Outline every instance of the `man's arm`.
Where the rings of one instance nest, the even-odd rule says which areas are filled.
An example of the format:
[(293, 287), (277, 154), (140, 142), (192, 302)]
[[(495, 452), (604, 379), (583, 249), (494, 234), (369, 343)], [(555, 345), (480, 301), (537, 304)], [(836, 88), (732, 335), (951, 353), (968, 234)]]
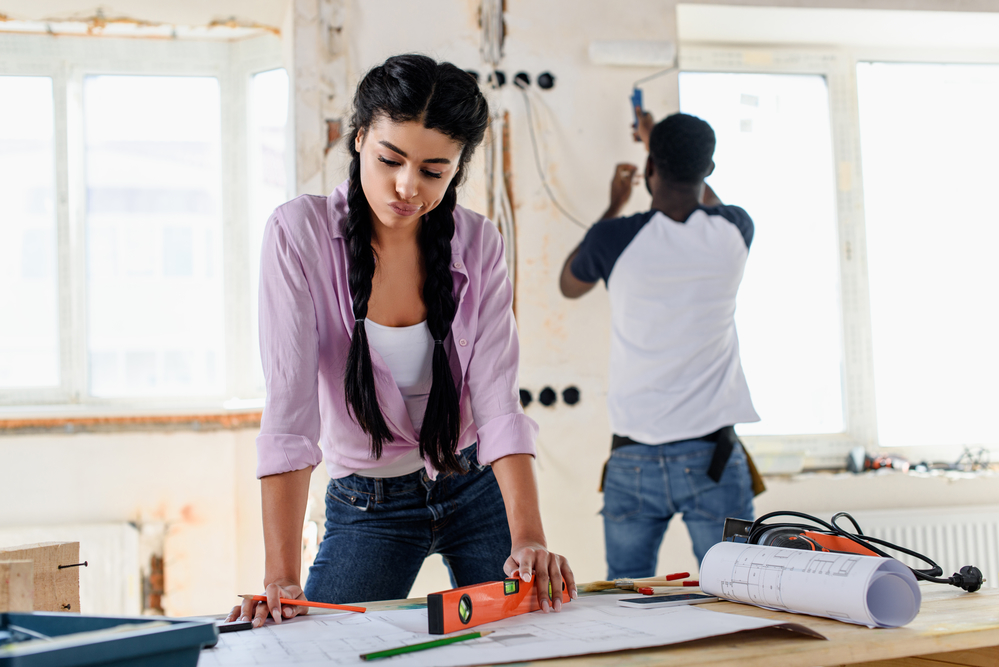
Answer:
[(579, 253), (580, 246), (577, 246), (570, 254), (564, 264), (560, 279), (560, 290), (564, 297), (573, 299), (577, 298), (587, 293), (595, 286), (595, 282), (591, 283), (580, 280), (571, 272), (571, 265), (573, 261)]
[[(621, 163), (615, 166), (615, 173), (611, 183), (610, 202), (609, 206), (600, 219), (605, 220), (620, 217), (620, 213), (629, 200), (638, 174), (637, 166), (625, 163)], [(581, 246), (577, 246), (570, 254), (563, 266), (560, 278), (560, 290), (564, 297), (571, 298), (578, 298), (591, 290), (596, 283), (579, 280), (571, 271), (571, 264), (579, 252)]]
[(639, 118), (638, 124), (633, 133), (633, 137), (636, 142), (640, 141), (644, 144), (647, 152), (650, 150), (650, 140), (651, 132), (655, 124), (653, 116), (647, 112), (642, 112)]

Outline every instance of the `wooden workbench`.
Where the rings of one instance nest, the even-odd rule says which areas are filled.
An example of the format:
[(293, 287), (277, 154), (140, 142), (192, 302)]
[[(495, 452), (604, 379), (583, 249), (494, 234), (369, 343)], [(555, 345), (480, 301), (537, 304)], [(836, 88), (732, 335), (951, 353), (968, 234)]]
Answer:
[[(662, 647), (522, 663), (542, 667), (648, 667), (666, 665), (673, 667), (689, 666), (746, 667), (808, 667), (863, 664), (869, 667), (953, 667), (958, 664), (979, 667), (999, 667), (999, 589), (987, 589), (971, 594), (949, 586), (924, 584), (920, 586), (923, 597), (919, 615), (906, 627), (891, 629), (874, 629), (816, 617), (764, 610), (753, 606), (727, 602), (713, 603), (708, 608), (712, 610), (797, 623), (806, 626), (827, 637), (828, 641), (795, 636), (781, 630), (764, 629)], [(398, 602), (364, 603), (370, 609), (390, 609), (398, 606)], [(421, 600), (407, 600), (410, 605)]]

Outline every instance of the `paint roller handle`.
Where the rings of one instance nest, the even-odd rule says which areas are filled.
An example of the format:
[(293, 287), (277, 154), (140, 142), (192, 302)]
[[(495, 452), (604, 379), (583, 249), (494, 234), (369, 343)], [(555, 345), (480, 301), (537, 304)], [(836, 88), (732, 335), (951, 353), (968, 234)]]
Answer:
[(651, 113), (641, 110), (636, 108), (637, 125), (633, 131), (633, 137), (636, 142), (640, 141), (644, 144), (647, 151), (649, 150), (649, 140), (655, 121)]

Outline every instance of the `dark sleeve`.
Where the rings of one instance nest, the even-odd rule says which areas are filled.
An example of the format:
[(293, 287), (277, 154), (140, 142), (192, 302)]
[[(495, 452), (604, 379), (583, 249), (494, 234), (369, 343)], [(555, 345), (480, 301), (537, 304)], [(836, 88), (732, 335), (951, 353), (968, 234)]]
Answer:
[(704, 210), (710, 215), (718, 215), (724, 218), (737, 227), (743, 238), (748, 251), (751, 246), (755, 230), (753, 221), (745, 210), (737, 206), (723, 205), (712, 207), (705, 207)]
[(601, 279), (607, 282), (618, 258), (656, 211), (650, 211), (625, 218), (618, 218), (597, 222), (587, 232), (570, 267), (572, 274), (582, 282), (593, 283)]

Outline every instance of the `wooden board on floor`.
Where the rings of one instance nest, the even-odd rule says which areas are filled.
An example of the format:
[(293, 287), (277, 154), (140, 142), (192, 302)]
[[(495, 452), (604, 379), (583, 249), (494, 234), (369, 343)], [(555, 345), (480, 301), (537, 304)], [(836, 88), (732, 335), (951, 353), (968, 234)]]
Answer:
[(33, 601), (34, 611), (59, 611), (80, 612), (79, 584), (80, 567), (58, 567), (79, 564), (80, 542), (51, 542), (0, 548), (0, 560), (30, 560), (33, 564), (33, 578), (34, 590)]
[(33, 612), (33, 593), (34, 589), (33, 576), (33, 563), (29, 560), (0, 560), (0, 612)]

